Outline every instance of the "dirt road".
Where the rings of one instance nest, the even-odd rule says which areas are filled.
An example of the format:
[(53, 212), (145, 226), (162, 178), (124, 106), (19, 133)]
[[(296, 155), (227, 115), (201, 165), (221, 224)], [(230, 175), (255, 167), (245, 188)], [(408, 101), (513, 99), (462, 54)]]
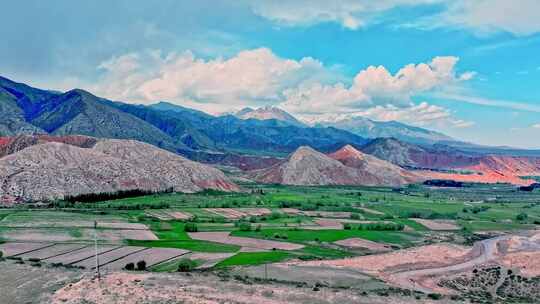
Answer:
[(502, 241), (508, 240), (514, 236), (512, 234), (480, 241), (475, 244), (480, 250), (480, 254), (465, 262), (449, 266), (427, 269), (407, 271), (395, 273), (390, 276), (390, 281), (395, 284), (403, 288), (417, 290), (426, 293), (435, 292), (432, 289), (422, 286), (418, 283), (417, 278), (429, 276), (434, 276), (460, 272), (468, 270), (495, 260), (497, 257), (497, 244)]

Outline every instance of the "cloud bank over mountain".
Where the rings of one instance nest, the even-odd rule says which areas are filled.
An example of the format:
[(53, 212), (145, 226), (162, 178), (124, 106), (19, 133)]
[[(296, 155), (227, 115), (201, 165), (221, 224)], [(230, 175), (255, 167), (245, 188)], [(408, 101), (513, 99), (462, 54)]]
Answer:
[(414, 102), (413, 97), (426, 92), (449, 90), (473, 78), (474, 72), (457, 73), (456, 68), (459, 58), (451, 56), (435, 57), (429, 63), (408, 64), (393, 74), (383, 66), (370, 66), (358, 72), (352, 79), (340, 72), (338, 68), (324, 65), (321, 61), (307, 56), (299, 60), (279, 57), (268, 48), (259, 48), (240, 52), (229, 58), (222, 57), (207, 59), (197, 57), (190, 52), (164, 54), (157, 50), (115, 56), (101, 63), (98, 67), (102, 74), (96, 83), (89, 84), (81, 82), (81, 86), (108, 98), (143, 103), (152, 103), (158, 100), (165, 100), (215, 113), (237, 110), (246, 106), (276, 105), (301, 117), (320, 115), (356, 114), (384, 121), (399, 120), (421, 125), (440, 124), (456, 127), (466, 127), (472, 123), (455, 118), (450, 110), (440, 106), (433, 105), (426, 101)]

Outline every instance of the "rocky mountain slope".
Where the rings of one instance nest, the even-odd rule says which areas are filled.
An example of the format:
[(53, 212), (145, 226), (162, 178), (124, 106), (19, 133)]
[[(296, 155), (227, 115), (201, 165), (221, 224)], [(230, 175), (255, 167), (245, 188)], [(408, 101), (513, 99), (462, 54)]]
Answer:
[(361, 152), (350, 145), (348, 145), (329, 155), (328, 156), (339, 161), (346, 166), (357, 169), (359, 173), (363, 178), (365, 185), (399, 185), (417, 182), (421, 180), (420, 177), (398, 166), (386, 161), (377, 158), (371, 155)]
[(268, 183), (275, 183), (291, 185), (347, 185), (396, 186), (405, 184), (413, 181), (414, 177), (412, 174), (407, 174), (403, 169), (383, 161), (378, 160), (370, 156), (366, 156), (349, 146), (343, 148), (335, 153), (328, 155), (319, 152), (309, 147), (303, 146), (292, 153), (287, 160), (266, 169), (251, 172), (251, 177), (259, 182)]
[(372, 141), (361, 148), (363, 152), (405, 168), (418, 169), (447, 169), (467, 166), (475, 164), (478, 155), (471, 153), (467, 153), (452, 149), (447, 149), (421, 146), (408, 143), (392, 138), (380, 138)]
[(522, 178), (528, 176), (540, 176), (540, 157), (527, 157), (496, 155), (485, 155), (457, 150), (446, 146), (438, 145), (430, 147), (423, 147), (402, 142), (395, 139), (377, 139), (362, 147), (362, 151), (402, 167), (416, 170), (415, 173), (429, 179), (448, 179), (466, 182), (491, 183), (509, 183), (521, 185), (532, 184), (532, 180)]
[(77, 140), (73, 144), (60, 142), (65, 140), (38, 140), (17, 151), (13, 151), (0, 159), (0, 200), (5, 204), (20, 202), (61, 199), (67, 196), (94, 193), (111, 193), (128, 190), (163, 191), (171, 188), (175, 191), (184, 192), (196, 192), (205, 189), (214, 189), (228, 191), (235, 191), (239, 188), (220, 171), (212, 167), (200, 164), (145, 143), (130, 140), (98, 139), (89, 138), (85, 141)]
[(442, 141), (454, 141), (454, 139), (442, 133), (422, 128), (409, 125), (395, 121), (389, 121), (385, 122), (372, 120), (365, 117), (357, 116), (345, 116), (332, 119), (322, 119), (314, 122), (314, 125), (325, 127), (334, 127), (340, 129), (347, 130), (353, 133), (366, 138), (395, 138), (407, 142), (421, 144), (433, 144)]

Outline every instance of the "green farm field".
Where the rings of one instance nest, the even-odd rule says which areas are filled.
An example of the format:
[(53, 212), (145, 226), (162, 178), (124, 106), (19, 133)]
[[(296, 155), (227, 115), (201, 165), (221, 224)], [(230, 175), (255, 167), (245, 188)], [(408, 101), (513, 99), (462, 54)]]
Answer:
[[(445, 238), (458, 243), (467, 235), (476, 233), (526, 230), (540, 226), (540, 196), (539, 192), (523, 193), (508, 185), (469, 185), (461, 189), (433, 188), (415, 185), (400, 189), (380, 187), (302, 187), (276, 185), (244, 184), (242, 193), (227, 193), (208, 191), (194, 194), (172, 193), (151, 195), (92, 203), (76, 203), (58, 202), (47, 208), (36, 209), (25, 207), (0, 210), (0, 239), (7, 241), (91, 242), (96, 235), (93, 231), (94, 221), (98, 223), (99, 243), (154, 248), (174, 248), (208, 255), (235, 254), (215, 263), (213, 267), (223, 268), (239, 265), (253, 265), (295, 259), (332, 259), (367, 254), (371, 252), (338, 245), (334, 242), (358, 238), (399, 248), (412, 247), (432, 242), (441, 233), (415, 221), (417, 217), (431, 221), (450, 221), (459, 228), (446, 233)], [(230, 239), (199, 239), (191, 236), (201, 233), (225, 233)], [(294, 246), (289, 250), (277, 250), (268, 244), (281, 244)], [(168, 266), (154, 267), (159, 270), (170, 269), (179, 263), (168, 261)], [(247, 240), (255, 244), (247, 246), (241, 242)], [(179, 212), (186, 218), (174, 218)], [(322, 222), (333, 227), (320, 226)], [(250, 214), (250, 209), (259, 212)], [(206, 261), (196, 261), (202, 265)], [(259, 241), (262, 247), (257, 248)]]

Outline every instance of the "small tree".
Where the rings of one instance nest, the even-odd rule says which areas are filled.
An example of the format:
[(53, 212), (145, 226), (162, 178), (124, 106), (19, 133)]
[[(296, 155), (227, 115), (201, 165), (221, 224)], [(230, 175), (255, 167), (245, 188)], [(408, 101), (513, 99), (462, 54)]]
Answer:
[(192, 222), (189, 222), (185, 224), (184, 229), (185, 232), (197, 232), (198, 230), (197, 224)]
[(135, 269), (135, 267), (134, 263), (130, 263), (132, 262), (128, 263), (127, 263), (124, 268), (127, 270), (131, 271)]
[(519, 221), (523, 221), (527, 220), (528, 216), (526, 213), (521, 213), (517, 215), (516, 218)]
[(140, 260), (142, 261), (137, 262), (137, 270), (142, 271), (146, 270), (146, 262), (144, 260)]
[(178, 272), (189, 272), (193, 270), (196, 266), (196, 263), (193, 261), (189, 259), (184, 259), (180, 261), (178, 265)]
[(3, 257), (3, 253), (4, 252), (0, 251), (0, 259), (4, 258)]
[(239, 224), (239, 230), (242, 231), (251, 231), (251, 224), (247, 222), (242, 222), (240, 223)]

